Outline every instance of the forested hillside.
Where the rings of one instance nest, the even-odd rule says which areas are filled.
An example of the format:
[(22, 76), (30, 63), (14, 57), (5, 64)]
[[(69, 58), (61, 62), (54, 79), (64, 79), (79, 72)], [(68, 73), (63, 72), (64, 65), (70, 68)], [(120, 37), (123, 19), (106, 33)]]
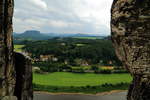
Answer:
[(53, 39), (41, 41), (31, 42), (26, 41), (24, 42), (25, 46), (23, 49), (27, 52), (30, 53), (32, 58), (36, 58), (36, 59), (40, 58), (41, 55), (51, 55), (57, 58), (58, 58), (58, 62), (64, 62), (66, 61), (71, 64), (77, 64), (75, 63), (79, 60), (84, 60), (89, 64), (97, 64), (99, 63), (103, 65), (108, 65), (110, 64), (119, 65), (121, 64), (119, 60), (117, 58), (114, 51), (112, 44), (110, 40), (98, 39), (87, 39), (69, 38), (53, 38)]

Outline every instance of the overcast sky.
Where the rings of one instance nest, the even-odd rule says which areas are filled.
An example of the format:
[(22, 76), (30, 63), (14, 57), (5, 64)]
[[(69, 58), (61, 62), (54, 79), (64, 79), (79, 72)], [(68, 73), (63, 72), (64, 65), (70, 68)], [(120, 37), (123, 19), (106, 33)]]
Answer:
[(52, 32), (59, 33), (93, 33), (104, 34), (106, 35), (110, 34), (110, 11), (111, 5), (113, 0), (15, 0), (14, 27), (14, 32), (23, 32), (26, 30), (38, 30), (42, 32), (48, 33)]

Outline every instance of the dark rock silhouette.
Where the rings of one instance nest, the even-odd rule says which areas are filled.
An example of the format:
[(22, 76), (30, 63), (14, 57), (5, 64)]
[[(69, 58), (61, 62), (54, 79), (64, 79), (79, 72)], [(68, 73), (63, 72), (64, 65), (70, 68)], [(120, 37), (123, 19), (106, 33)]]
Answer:
[(13, 33), (12, 22), (13, 13), (14, 1), (12, 0), (0, 0), (0, 100), (17, 100), (15, 99), (22, 100), (32, 100), (32, 94), (33, 96), (32, 89), (32, 71), (31, 64), (30, 60), (29, 60), (21, 54), (15, 53), (13, 52), (12, 33)]
[(150, 100), (150, 0), (114, 0), (112, 7), (112, 17), (111, 21), (112, 37), (113, 42), (116, 49), (116, 52), (119, 58), (124, 64), (126, 68), (131, 74), (133, 77), (133, 81), (129, 89), (127, 100)]
[(16, 78), (16, 82), (14, 95), (18, 97), (18, 100), (32, 100), (33, 96), (32, 83), (32, 71), (31, 60), (27, 57), (26, 57), (19, 53), (15, 53), (15, 64)]

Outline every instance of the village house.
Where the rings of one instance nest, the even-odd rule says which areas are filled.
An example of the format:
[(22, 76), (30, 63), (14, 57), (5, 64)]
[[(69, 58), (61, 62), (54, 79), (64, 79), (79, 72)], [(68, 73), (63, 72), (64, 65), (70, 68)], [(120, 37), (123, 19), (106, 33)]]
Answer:
[(58, 58), (53, 55), (40, 55), (40, 61), (49, 61), (50, 60), (56, 62), (58, 61)]

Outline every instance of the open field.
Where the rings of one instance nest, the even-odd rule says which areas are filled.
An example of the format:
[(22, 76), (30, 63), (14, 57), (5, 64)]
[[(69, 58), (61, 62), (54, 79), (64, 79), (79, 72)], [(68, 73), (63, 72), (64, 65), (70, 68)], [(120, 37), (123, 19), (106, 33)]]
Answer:
[(72, 38), (83, 39), (100, 39), (100, 37), (74, 37)]
[(33, 74), (33, 83), (41, 85), (58, 86), (88, 86), (86, 85), (92, 86), (96, 86), (108, 83), (109, 84), (127, 83), (130, 83), (132, 78), (131, 77), (129, 74), (98, 74), (90, 73), (92, 74), (87, 73), (83, 74), (70, 73), (64, 72), (54, 72), (56, 73), (46, 74)]
[(24, 45), (14, 45), (14, 50), (17, 52), (22, 52), (22, 47), (23, 49)]
[(131, 76), (128, 74), (79, 74), (63, 72), (57, 72), (55, 73), (47, 74), (43, 75), (39, 74), (33, 74), (33, 86), (35, 91), (45, 91), (55, 93), (82, 93), (91, 94), (95, 94), (103, 92), (106, 92), (114, 90), (127, 90), (131, 81)]

